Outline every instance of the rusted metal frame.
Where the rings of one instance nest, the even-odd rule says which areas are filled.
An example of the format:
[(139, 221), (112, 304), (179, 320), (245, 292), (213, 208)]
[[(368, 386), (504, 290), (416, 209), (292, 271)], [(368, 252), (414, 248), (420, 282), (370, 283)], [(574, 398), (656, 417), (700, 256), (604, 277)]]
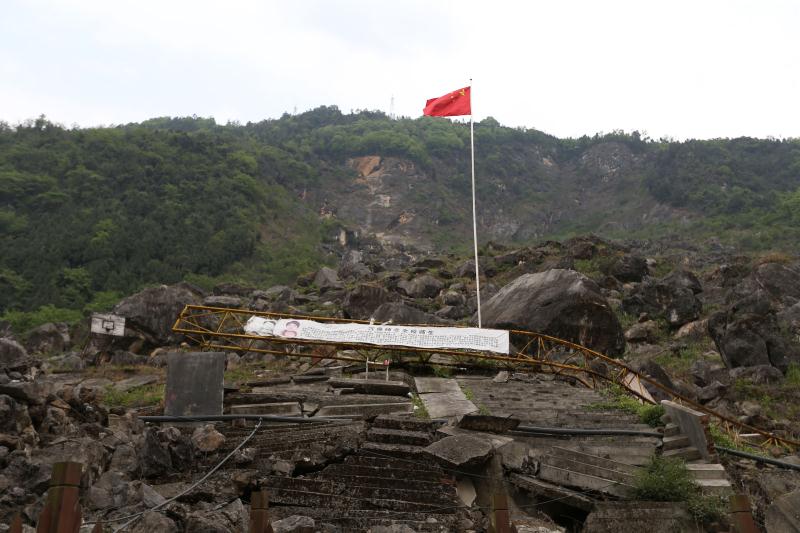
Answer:
[[(655, 381), (637, 372), (623, 363), (590, 349), (568, 341), (545, 335), (518, 330), (510, 330), (510, 333), (531, 337), (538, 338), (542, 348), (546, 341), (582, 352), (589, 357), (601, 360), (614, 367), (625, 370), (638, 376), (640, 380), (650, 384), (677, 400), (697, 410), (761, 435), (767, 438), (772, 438), (779, 442), (792, 447), (800, 446), (800, 442), (775, 436), (765, 431), (743, 423), (730, 419), (687, 398), (677, 393)], [(461, 357), (472, 354), (474, 357), (486, 359), (502, 360), (506, 361), (510, 358), (499, 358), (474, 352), (457, 352), (450, 350), (433, 349), (425, 351)], [(304, 318), (334, 322), (344, 322), (344, 320), (328, 317), (309, 317), (301, 315), (287, 315), (293, 318)], [(273, 317), (285, 317), (285, 314), (253, 311), (241, 311), (246, 314)], [(602, 376), (603, 380), (617, 383), (632, 394), (642, 399), (640, 395), (631, 389), (619, 379), (611, 380), (606, 376)], [(197, 309), (226, 312), (231, 311), (224, 308), (214, 308), (199, 306), (186, 306)], [(406, 352), (415, 351), (419, 353), (419, 349), (411, 349), (397, 348), (397, 351)], [(250, 337), (242, 334), (219, 333), (219, 335)], [(351, 320), (346, 322), (369, 324), (368, 321)], [(277, 342), (275, 338), (263, 338), (272, 342)], [(580, 371), (594, 375), (586, 370), (574, 367)], [(306, 344), (330, 344), (310, 342)], [(197, 333), (190, 331), (185, 331), (189, 333)], [(176, 332), (181, 332), (182, 327)]]
[[(776, 436), (768, 432), (741, 422), (734, 420), (705, 407), (677, 393), (648, 377), (637, 372), (623, 363), (590, 349), (565, 340), (547, 336), (547, 335), (536, 334), (543, 338), (548, 339), (566, 346), (570, 346), (612, 365), (622, 368), (636, 375), (642, 380), (654, 386), (674, 398), (699, 411), (725, 421), (729, 422), (734, 425), (757, 433), (767, 438), (771, 438), (794, 447), (800, 446), (800, 442)], [(511, 329), (511, 333), (525, 334), (526, 332)], [(620, 383), (626, 389), (632, 392), (630, 388)]]

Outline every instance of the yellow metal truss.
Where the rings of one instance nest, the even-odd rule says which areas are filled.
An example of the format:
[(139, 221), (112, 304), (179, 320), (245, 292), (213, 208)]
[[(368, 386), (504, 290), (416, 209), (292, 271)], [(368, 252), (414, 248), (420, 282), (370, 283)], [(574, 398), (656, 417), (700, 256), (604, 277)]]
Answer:
[[(779, 446), (792, 450), (800, 447), (800, 442), (787, 437), (783, 437), (727, 417), (678, 393), (629, 367), (621, 361), (569, 341), (537, 333), (510, 329), (512, 351), (508, 355), (469, 350), (412, 348), (400, 346), (378, 346), (361, 343), (329, 342), (255, 335), (245, 332), (244, 325), (250, 317), (257, 316), (269, 319), (301, 319), (332, 323), (370, 323), (364, 321), (193, 305), (186, 305), (171, 329), (204, 349), (264, 353), (285, 356), (310, 358), (316, 362), (326, 359), (363, 363), (391, 358), (417, 363), (456, 366), (483, 361), (493, 361), (510, 368), (558, 375), (592, 389), (604, 384), (613, 384), (645, 403), (655, 403), (645, 388), (646, 384), (658, 389), (673, 401), (709, 415), (717, 420), (718, 426), (732, 436), (735, 442), (739, 442), (741, 434), (749, 434), (762, 440), (757, 446)], [(435, 355), (451, 357), (455, 362), (431, 362)], [(410, 324), (407, 326), (431, 326), (424, 324)]]

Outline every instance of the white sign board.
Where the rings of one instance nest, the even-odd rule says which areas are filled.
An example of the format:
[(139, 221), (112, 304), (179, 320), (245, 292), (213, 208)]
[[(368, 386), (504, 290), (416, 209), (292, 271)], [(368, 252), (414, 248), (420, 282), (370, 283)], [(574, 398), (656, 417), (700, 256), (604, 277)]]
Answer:
[(466, 349), (480, 351), (488, 351), (506, 354), (509, 352), (509, 332), (504, 330), (423, 326), (404, 326), (360, 324), (322, 323), (313, 321), (288, 319), (270, 320), (254, 316), (249, 319), (244, 328), (247, 333), (262, 336), (271, 336), (341, 343), (361, 343), (386, 346), (402, 346), (424, 348)]
[(96, 313), (92, 315), (91, 322), (91, 332), (97, 334), (102, 334), (116, 336), (124, 336), (125, 326), (125, 318), (123, 317), (111, 314), (98, 314)]

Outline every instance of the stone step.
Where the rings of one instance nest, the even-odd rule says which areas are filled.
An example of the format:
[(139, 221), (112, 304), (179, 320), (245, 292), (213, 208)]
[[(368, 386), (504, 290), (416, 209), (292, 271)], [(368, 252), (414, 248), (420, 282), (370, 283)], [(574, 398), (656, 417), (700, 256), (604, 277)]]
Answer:
[(427, 432), (399, 430), (400, 429), (374, 428), (374, 427), (367, 432), (367, 441), (372, 442), (407, 445), (414, 446), (426, 446), (430, 444), (432, 440), (431, 434)]
[(334, 388), (342, 388), (351, 389), (357, 393), (394, 396), (407, 396), (410, 391), (410, 387), (406, 383), (399, 381), (389, 381), (370, 379), (329, 379), (328, 384)]
[(639, 472), (639, 468), (625, 463), (615, 461), (602, 457), (563, 447), (555, 446), (551, 448), (550, 457), (562, 457), (570, 460), (611, 470), (623, 473), (629, 476), (634, 476)]
[(434, 482), (440, 483), (450, 478), (443, 473), (429, 470), (420, 470), (416, 468), (409, 468), (409, 463), (402, 464), (403, 468), (398, 468), (367, 466), (343, 463), (328, 466), (324, 471), (326, 475), (330, 477), (347, 476), (369, 477), (385, 479), (387, 478), (407, 481)]
[(710, 480), (714, 479), (727, 480), (728, 478), (725, 468), (720, 464), (694, 463), (688, 463), (686, 466), (696, 480), (706, 479)]
[(370, 442), (365, 442), (360, 449), (363, 452), (368, 455), (369, 454), (386, 457), (392, 457), (417, 460), (428, 457), (423, 448), (416, 446), (397, 444)]
[(726, 479), (694, 479), (704, 493), (711, 494), (719, 494), (721, 495), (726, 493), (732, 491), (732, 484)]
[[(408, 476), (404, 477), (377, 475), (362, 476), (349, 473), (336, 473), (335, 479), (349, 487), (370, 487), (388, 489), (396, 489), (415, 490), (425, 492), (452, 492), (445, 487), (452, 486), (453, 490), (452, 496), (455, 497), (455, 481), (444, 478), (432, 480), (425, 480), (415, 479)], [(331, 479), (332, 473), (327, 471), (319, 475), (318, 479)]]
[(312, 494), (368, 500), (383, 500), (408, 503), (420, 504), (430, 508), (436, 505), (446, 505), (452, 502), (456, 496), (454, 486), (430, 484), (424, 488), (413, 483), (403, 487), (394, 482), (388, 487), (367, 486), (348, 484), (337, 481), (315, 478), (291, 478), (275, 476), (268, 476), (263, 478), (270, 493), (270, 500), (279, 501), (274, 495), (283, 494), (280, 498), (284, 500), (291, 500), (294, 494), (300, 498)]
[(664, 429), (664, 437), (671, 437), (680, 435), (681, 433), (680, 427), (676, 424), (672, 423), (668, 423)]
[(368, 404), (349, 404), (331, 405), (320, 407), (314, 416), (321, 417), (332, 417), (355, 416), (365, 418), (369, 418), (384, 414), (401, 413), (409, 413), (413, 412), (413, 403), (404, 401), (402, 402), (392, 402)]
[(662, 448), (664, 451), (677, 449), (681, 448), (685, 448), (691, 444), (688, 436), (682, 435), (675, 435), (677, 436), (664, 437), (662, 441)]
[(634, 476), (630, 474), (611, 469), (584, 463), (562, 457), (554, 456), (545, 456), (539, 465), (547, 465), (574, 472), (584, 474), (625, 484), (632, 485), (634, 481)]
[(539, 470), (538, 477), (543, 480), (557, 484), (586, 490), (590, 490), (612, 495), (622, 498), (629, 497), (632, 486), (605, 478), (582, 473), (553, 466), (546, 463), (541, 463)]
[(457, 517), (452, 514), (445, 514), (432, 512), (392, 511), (373, 509), (339, 509), (290, 506), (276, 506), (269, 509), (273, 521), (293, 515), (302, 515), (311, 517), (318, 523), (330, 523), (334, 524), (346, 532), (360, 532), (367, 531), (376, 526), (389, 526), (393, 523), (403, 524), (420, 533), (431, 531), (457, 531)]
[(423, 472), (434, 473), (438, 475), (443, 475), (444, 471), (430, 456), (426, 455), (422, 457), (410, 459), (383, 455), (378, 455), (362, 448), (358, 454), (346, 457), (343, 464), (377, 468), (412, 469), (417, 472)]
[(680, 458), (686, 461), (692, 461), (701, 459), (702, 455), (700, 453), (696, 448), (692, 446), (687, 447), (674, 449), (664, 451), (662, 454), (663, 457), (672, 458)]
[(432, 431), (440, 424), (414, 417), (410, 417), (385, 415), (381, 415), (374, 420), (372, 427), (376, 428), (396, 429), (412, 431)]

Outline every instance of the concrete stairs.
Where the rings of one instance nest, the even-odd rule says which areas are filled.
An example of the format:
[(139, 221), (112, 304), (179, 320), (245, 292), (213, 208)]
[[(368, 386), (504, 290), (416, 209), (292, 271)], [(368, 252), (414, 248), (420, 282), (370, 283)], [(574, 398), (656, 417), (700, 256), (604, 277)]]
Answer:
[(703, 492), (723, 494), (732, 490), (732, 486), (723, 465), (717, 463), (710, 463), (702, 459), (702, 455), (696, 447), (692, 446), (687, 436), (681, 433), (680, 427), (670, 421), (665, 425), (662, 449), (662, 456), (680, 458), (687, 462), (686, 466)]
[[(514, 378), (504, 383), (498, 383), (487, 377), (459, 376), (457, 380), (462, 389), (469, 392), (474, 404), (493, 415), (520, 419), (522, 426), (557, 427), (568, 427), (584, 429), (623, 429), (653, 431), (651, 427), (640, 423), (636, 416), (619, 410), (598, 408), (609, 401), (596, 391), (545, 376), (530, 377), (524, 380)], [(647, 463), (660, 444), (660, 439), (656, 437), (628, 436), (552, 436), (548, 435), (536, 436), (519, 432), (512, 432), (515, 441), (523, 443), (530, 447), (534, 456), (548, 454), (552, 446), (556, 446), (630, 465), (642, 465)]]
[(402, 416), (379, 416), (366, 432), (366, 440), (357, 452), (308, 476), (292, 478), (272, 476), (265, 479), (271, 500), (271, 511), (276, 518), (293, 514), (304, 514), (340, 527), (344, 531), (366, 531), (371, 527), (380, 525), (403, 524), (415, 531), (457, 531), (463, 505), (457, 497), (455, 479), (421, 451), (434, 439), (435, 423)]
[(553, 446), (547, 455), (541, 457), (539, 467), (538, 478), (545, 481), (563, 486), (592, 491), (621, 498), (627, 498), (632, 490), (637, 467), (613, 461), (594, 455), (584, 453), (570, 449)]

